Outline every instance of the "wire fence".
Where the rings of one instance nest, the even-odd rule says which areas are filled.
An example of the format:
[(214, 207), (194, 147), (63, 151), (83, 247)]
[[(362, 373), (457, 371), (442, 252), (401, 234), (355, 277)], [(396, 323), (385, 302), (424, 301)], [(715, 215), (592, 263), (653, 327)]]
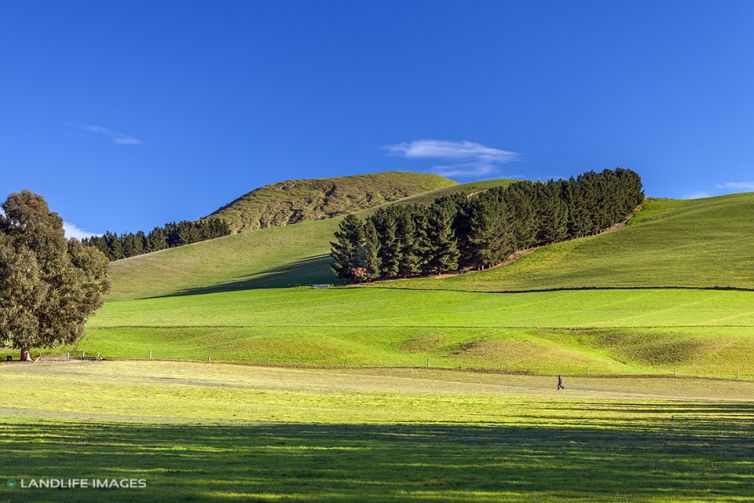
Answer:
[(321, 360), (299, 361), (284, 359), (265, 358), (249, 360), (229, 359), (227, 354), (219, 354), (207, 353), (206, 357), (189, 356), (181, 357), (159, 354), (154, 351), (145, 351), (143, 357), (133, 356), (111, 355), (101, 352), (85, 350), (71, 350), (61, 354), (41, 353), (32, 356), (34, 361), (141, 361), (205, 363), (287, 368), (336, 369), (424, 369), (504, 374), (510, 375), (551, 376), (561, 375), (573, 378), (656, 378), (694, 379), (711, 379), (733, 381), (754, 381), (754, 371), (749, 368), (738, 370), (710, 371), (709, 369), (666, 369), (653, 369), (646, 372), (618, 372), (592, 367), (559, 369), (554, 367), (533, 369), (502, 364), (471, 362), (466, 363), (440, 358), (424, 358), (417, 360), (400, 362), (392, 361), (373, 361), (357, 357), (330, 358)]

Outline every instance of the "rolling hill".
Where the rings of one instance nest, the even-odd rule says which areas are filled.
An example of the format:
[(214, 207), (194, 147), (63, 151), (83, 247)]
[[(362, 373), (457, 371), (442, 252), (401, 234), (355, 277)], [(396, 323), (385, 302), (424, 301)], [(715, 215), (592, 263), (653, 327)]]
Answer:
[[(221, 238), (125, 259), (110, 264), (113, 284), (110, 300), (122, 300), (185, 293), (203, 293), (215, 291), (252, 288), (285, 287), (318, 283), (330, 283), (336, 281), (329, 264), (329, 244), (340, 221), (340, 217), (304, 222), (293, 225), (273, 227), (235, 234)], [(471, 193), (497, 186), (510, 184), (512, 180), (501, 179), (455, 185), (411, 196), (388, 204), (427, 204), (439, 197), (462, 192)], [(364, 216), (377, 208), (373, 207), (356, 213)]]
[(625, 227), (616, 232), (563, 242), (544, 247), (512, 264), (495, 269), (444, 278), (440, 281), (429, 278), (413, 279), (379, 283), (381, 287), (420, 288), (436, 288), (478, 291), (513, 291), (578, 288), (621, 288), (676, 287), (707, 288), (724, 287), (754, 289), (754, 193), (742, 193), (705, 199), (687, 200), (647, 199), (643, 208)]
[(377, 206), (411, 196), (453, 186), (458, 183), (441, 176), (421, 173), (395, 172), (379, 173), (331, 178), (296, 180), (290, 180), (261, 187), (245, 194), (208, 216), (220, 219), (228, 223), (234, 233), (290, 224), (312, 220), (322, 220)]
[[(628, 225), (613, 232), (546, 246), (504, 267), (456, 276), (389, 281), (360, 286), (320, 290), (298, 286), (333, 281), (327, 258), (329, 243), (341, 217), (257, 230), (112, 263), (114, 288), (110, 299), (90, 323), (79, 349), (115, 357), (144, 358), (152, 351), (156, 358), (198, 360), (205, 359), (295, 365), (423, 366), (478, 368), (541, 373), (663, 374), (674, 373), (754, 378), (754, 295), (754, 233), (754, 194), (737, 194), (708, 199), (684, 201), (649, 199)], [(439, 196), (460, 191), (470, 193), (510, 181), (493, 181), (447, 187), (390, 203), (428, 202)]]

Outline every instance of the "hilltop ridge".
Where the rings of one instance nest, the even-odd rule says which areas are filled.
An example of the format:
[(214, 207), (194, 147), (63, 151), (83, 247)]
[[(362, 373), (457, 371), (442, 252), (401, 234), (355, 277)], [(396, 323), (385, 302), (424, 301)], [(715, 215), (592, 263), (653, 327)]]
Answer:
[(268, 185), (252, 190), (207, 216), (225, 221), (234, 233), (286, 225), (305, 221), (326, 219), (377, 206), (411, 196), (458, 185), (452, 180), (433, 174), (390, 171), (386, 172), (349, 176), (285, 181)]

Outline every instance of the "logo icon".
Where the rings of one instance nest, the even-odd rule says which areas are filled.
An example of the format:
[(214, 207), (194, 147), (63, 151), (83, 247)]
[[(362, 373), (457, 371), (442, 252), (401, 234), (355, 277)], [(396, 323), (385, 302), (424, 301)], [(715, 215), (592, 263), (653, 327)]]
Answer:
[(17, 487), (17, 483), (16, 479), (11, 478), (6, 480), (6, 487), (9, 489), (14, 489)]

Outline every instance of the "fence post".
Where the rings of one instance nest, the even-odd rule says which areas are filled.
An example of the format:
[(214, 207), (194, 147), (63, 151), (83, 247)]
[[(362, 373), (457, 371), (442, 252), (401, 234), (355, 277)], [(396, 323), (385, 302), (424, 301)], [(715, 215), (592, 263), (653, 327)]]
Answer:
[(70, 352), (67, 352), (66, 359), (66, 360), (70, 360)]
[(149, 358), (151, 361), (152, 357), (152, 353), (153, 354), (152, 350), (150, 350), (149, 354)]
[(212, 360), (211, 353), (208, 358), (208, 362), (211, 362)]
[(426, 366), (429, 367), (430, 367), (430, 361), (428, 357), (426, 360)]
[(82, 351), (82, 359), (85, 359), (85, 351)]
[(674, 373), (673, 374), (674, 378), (677, 378), (677, 369), (674, 369)]

